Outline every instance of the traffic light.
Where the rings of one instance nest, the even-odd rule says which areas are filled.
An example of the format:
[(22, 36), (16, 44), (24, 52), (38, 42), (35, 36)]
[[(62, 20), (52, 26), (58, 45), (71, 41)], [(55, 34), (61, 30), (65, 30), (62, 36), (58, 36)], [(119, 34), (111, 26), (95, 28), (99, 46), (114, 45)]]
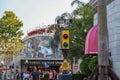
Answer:
[(62, 30), (62, 45), (61, 49), (69, 49), (70, 48), (70, 44), (68, 43), (70, 43), (69, 34), (69, 30), (65, 29), (67, 30)]

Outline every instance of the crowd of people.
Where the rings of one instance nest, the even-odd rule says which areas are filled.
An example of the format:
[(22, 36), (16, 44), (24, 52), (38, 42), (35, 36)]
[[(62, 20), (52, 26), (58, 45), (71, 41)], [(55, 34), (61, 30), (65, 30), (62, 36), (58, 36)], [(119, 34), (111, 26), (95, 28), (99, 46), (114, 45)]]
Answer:
[(6, 76), (2, 73), (2, 74), (0, 75), (5, 77), (0, 79), (1, 80), (40, 80), (46, 76), (43, 75), (47, 74), (48, 76), (48, 80), (58, 80), (58, 75), (59, 73), (55, 70), (53, 69), (45, 71), (37, 70), (37, 68), (35, 65), (33, 68), (33, 71), (29, 72), (30, 71), (25, 71), (21, 72), (21, 73), (17, 71), (16, 73), (12, 72), (10, 75)]
[(50, 71), (44, 71), (44, 72), (40, 70), (37, 70), (37, 67), (35, 65), (32, 72), (24, 71), (21, 75), (21, 80), (42, 80), (40, 79), (44, 77), (44, 74), (48, 74), (49, 80), (57, 80), (58, 73), (54, 70), (51, 69)]

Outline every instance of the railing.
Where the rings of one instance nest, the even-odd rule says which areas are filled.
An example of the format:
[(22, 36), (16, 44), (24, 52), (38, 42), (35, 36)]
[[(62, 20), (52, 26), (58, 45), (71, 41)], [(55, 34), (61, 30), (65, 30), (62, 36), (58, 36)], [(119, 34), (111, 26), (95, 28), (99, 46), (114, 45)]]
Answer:
[(105, 68), (108, 69), (108, 75), (111, 79), (112, 80), (120, 80), (119, 78), (115, 73), (110, 66), (97, 66), (96, 67), (88, 78), (87, 80), (96, 80), (98, 78), (99, 74), (98, 75), (99, 71), (99, 69), (98, 71), (99, 67), (105, 67), (103, 68), (107, 67)]

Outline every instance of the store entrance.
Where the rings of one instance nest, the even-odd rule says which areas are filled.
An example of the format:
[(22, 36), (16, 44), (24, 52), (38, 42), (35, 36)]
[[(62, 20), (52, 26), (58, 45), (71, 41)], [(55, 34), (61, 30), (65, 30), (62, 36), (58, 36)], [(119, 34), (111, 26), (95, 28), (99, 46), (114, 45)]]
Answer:
[[(32, 72), (33, 71), (33, 67), (35, 66), (38, 68), (36, 69), (43, 72), (53, 70), (59, 71), (59, 68), (63, 61), (63, 59), (55, 59), (57, 58), (53, 59), (47, 59), (49, 58), (40, 59), (33, 59), (29, 58), (31, 59), (27, 59), (28, 61), (26, 64), (26, 59), (21, 59), (21, 71), (25, 71), (23, 70), (27, 69), (27, 71)], [(24, 66), (24, 67), (23, 68), (23, 66)]]
[[(47, 68), (46, 68), (43, 66), (36, 66), (38, 71), (43, 72), (49, 72), (50, 70), (54, 70), (58, 72), (59, 72), (59, 67), (61, 66), (51, 66)], [(32, 72), (33, 71), (33, 67), (35, 66), (32, 65), (27, 67), (27, 71)]]

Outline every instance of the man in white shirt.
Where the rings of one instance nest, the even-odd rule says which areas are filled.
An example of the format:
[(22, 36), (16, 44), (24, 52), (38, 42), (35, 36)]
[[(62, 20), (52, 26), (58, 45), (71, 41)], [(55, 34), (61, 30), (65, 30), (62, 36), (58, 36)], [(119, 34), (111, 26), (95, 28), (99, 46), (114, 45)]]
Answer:
[(27, 71), (23, 73), (23, 80), (29, 80), (30, 76), (28, 72)]

